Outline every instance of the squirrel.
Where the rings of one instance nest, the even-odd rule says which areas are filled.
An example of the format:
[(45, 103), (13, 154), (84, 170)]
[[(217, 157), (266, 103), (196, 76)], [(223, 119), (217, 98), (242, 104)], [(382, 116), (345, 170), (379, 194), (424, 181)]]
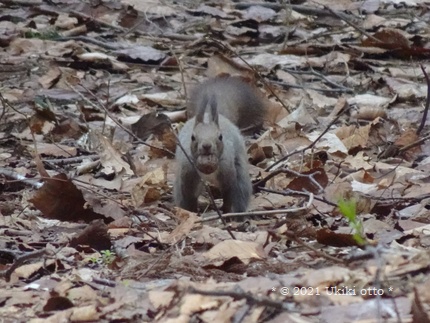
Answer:
[(191, 164), (180, 147), (176, 147), (177, 172), (173, 189), (174, 201), (179, 207), (196, 212), (198, 204), (198, 197), (202, 193), (204, 186), (201, 179), (209, 182), (220, 190), (223, 200), (222, 212), (243, 212), (247, 210), (252, 192), (252, 185), (248, 170), (248, 163), (244, 140), (238, 127), (250, 129), (262, 126), (264, 113), (262, 101), (251, 86), (237, 77), (210, 79), (198, 86), (191, 94), (187, 112), (192, 118), (186, 122), (179, 134), (179, 141), (195, 166)]

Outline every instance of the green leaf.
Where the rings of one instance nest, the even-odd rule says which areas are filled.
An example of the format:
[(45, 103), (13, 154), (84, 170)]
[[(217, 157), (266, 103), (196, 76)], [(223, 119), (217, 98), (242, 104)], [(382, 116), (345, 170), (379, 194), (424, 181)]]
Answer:
[(339, 199), (338, 206), (340, 211), (349, 221), (354, 222), (356, 221), (356, 203), (355, 199), (346, 200), (342, 199), (340, 201)]

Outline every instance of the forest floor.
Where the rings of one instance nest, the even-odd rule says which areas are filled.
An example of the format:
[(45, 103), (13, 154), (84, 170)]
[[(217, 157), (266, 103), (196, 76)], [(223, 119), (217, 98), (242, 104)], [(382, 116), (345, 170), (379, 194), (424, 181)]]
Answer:
[[(248, 2), (222, 1), (83, 1), (1, 0), (0, 7), (0, 322), (334, 322), (430, 322), (430, 208), (430, 127), (427, 123), (430, 93), (430, 3), (421, 0)], [(171, 187), (175, 176), (176, 134), (186, 120), (185, 108), (189, 91), (207, 78), (230, 76), (242, 77), (262, 97), (267, 113), (263, 131), (245, 137), (254, 192), (244, 221), (243, 214), (219, 216), (205, 195), (199, 201), (208, 210), (199, 215), (174, 206)]]

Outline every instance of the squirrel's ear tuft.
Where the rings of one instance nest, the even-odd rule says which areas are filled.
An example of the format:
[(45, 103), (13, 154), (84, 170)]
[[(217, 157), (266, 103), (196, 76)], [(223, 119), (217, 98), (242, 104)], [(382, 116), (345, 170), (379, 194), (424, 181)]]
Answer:
[(210, 107), (210, 113), (212, 121), (218, 125), (218, 120), (219, 120), (217, 108), (217, 104), (216, 100), (215, 95), (212, 95), (210, 99), (209, 100), (208, 104)]
[(217, 108), (217, 104), (215, 95), (210, 96), (209, 98), (206, 94), (202, 100), (201, 105), (195, 117), (196, 119), (196, 123), (200, 123), (207, 124), (214, 122), (217, 126), (218, 124), (218, 120), (219, 120)]
[(202, 98), (201, 105), (197, 111), (195, 118), (196, 118), (196, 123), (203, 123), (205, 112), (207, 108), (208, 102), (208, 96), (206, 95)]

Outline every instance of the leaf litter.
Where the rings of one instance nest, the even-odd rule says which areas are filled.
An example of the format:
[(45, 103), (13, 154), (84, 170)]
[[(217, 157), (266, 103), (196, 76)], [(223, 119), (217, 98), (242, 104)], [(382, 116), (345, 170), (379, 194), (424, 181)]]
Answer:
[[(0, 315), (5, 322), (101, 321), (202, 322), (430, 322), (429, 253), (429, 127), (426, 120), (430, 94), (428, 77), (430, 50), (429, 5), (424, 1), (305, 1), (248, 3), (228, 1), (166, 2), (124, 0), (90, 4), (79, 0), (52, 2), (10, 0), (2, 2), (0, 13), (0, 109)], [(240, 76), (255, 86), (267, 109), (265, 130), (246, 138), (254, 192), (248, 213), (224, 215), (229, 221), (222, 224), (206, 196), (200, 202), (206, 213), (199, 215), (174, 207), (171, 192), (175, 174), (174, 153), (177, 133), (186, 118), (183, 108), (191, 88), (211, 76)], [(346, 206), (338, 208), (342, 198)]]

